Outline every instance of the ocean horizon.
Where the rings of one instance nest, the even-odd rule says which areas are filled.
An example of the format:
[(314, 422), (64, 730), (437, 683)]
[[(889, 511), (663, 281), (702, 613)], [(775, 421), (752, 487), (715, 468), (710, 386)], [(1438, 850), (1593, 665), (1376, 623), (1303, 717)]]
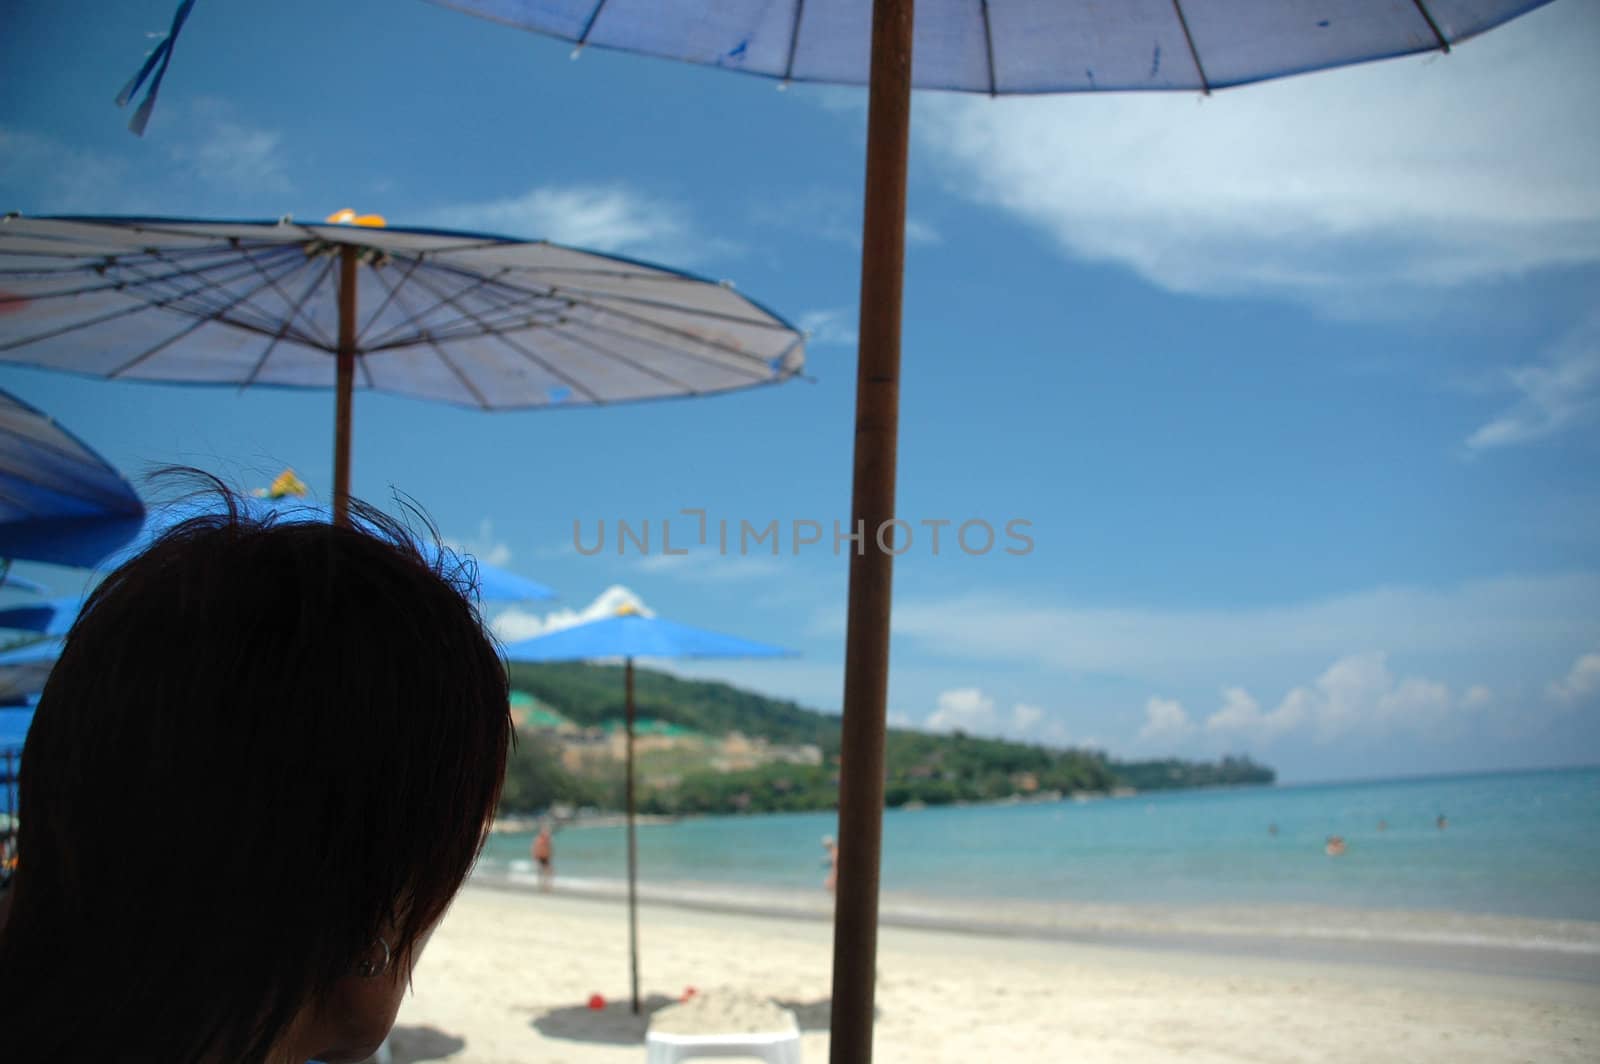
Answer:
[[(981, 912), (987, 902), (1055, 923), (1063, 912), (1098, 913), (1115, 923), (1166, 910), (1243, 914), (1256, 907), (1284, 914), (1363, 912), (1380, 921), (1404, 913), (1418, 926), (1457, 914), (1496, 918), (1600, 923), (1600, 767), (1584, 767), (1140, 793), (1126, 797), (892, 809), (885, 814), (881, 888), (902, 906)], [(822, 836), (838, 834), (836, 815), (832, 812), (693, 817), (638, 826), (640, 881), (654, 891), (701, 897), (724, 893), (825, 902)], [(625, 831), (620, 825), (567, 827), (556, 834), (556, 879), (608, 889), (624, 875)], [(530, 874), (528, 832), (492, 835), (480, 861), (480, 872), (492, 878)], [(1323, 848), (1333, 834), (1345, 839), (1344, 855), (1331, 858)]]

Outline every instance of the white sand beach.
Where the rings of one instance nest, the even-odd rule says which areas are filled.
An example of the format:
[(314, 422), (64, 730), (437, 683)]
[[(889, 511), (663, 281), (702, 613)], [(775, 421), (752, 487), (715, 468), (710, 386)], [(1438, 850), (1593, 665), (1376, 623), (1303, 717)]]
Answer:
[[(1415, 964), (1237, 955), (1187, 946), (1155, 948), (891, 927), (880, 934), (876, 1059), (885, 1062), (1056, 1061), (1105, 1062), (1502, 1061), (1590, 1061), (1600, 1058), (1600, 983), (1586, 977), (1549, 978), (1450, 968), (1436, 956), (1419, 954)], [(615, 900), (539, 894), (478, 884), (464, 889), (419, 964), (391, 1041), (397, 1063), (442, 1060), (463, 1064), (642, 1062), (644, 1021), (629, 1015), (625, 909)], [(715, 912), (654, 903), (641, 906), (642, 990), (649, 1008), (670, 1004), (691, 986), (701, 994), (759, 991), (795, 1010), (802, 1028), (805, 1061), (826, 1061), (832, 927), (825, 920)], [(602, 1011), (586, 1007), (595, 992), (609, 1001)]]

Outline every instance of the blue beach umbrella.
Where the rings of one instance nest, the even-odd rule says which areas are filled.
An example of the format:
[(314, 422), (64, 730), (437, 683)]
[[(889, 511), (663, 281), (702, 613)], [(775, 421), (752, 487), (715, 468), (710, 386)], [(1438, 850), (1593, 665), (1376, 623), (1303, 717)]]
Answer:
[(62, 647), (60, 638), (52, 638), (0, 652), (0, 705), (16, 705), (41, 692), (56, 661), (60, 655)]
[(627, 603), (613, 615), (512, 643), (505, 647), (507, 660), (532, 663), (617, 658), (625, 660), (625, 776), (630, 963), (632, 1012), (640, 1013), (637, 931), (637, 858), (635, 821), (634, 742), (635, 716), (634, 687), (634, 658), (753, 658), (790, 656), (788, 650), (645, 615)]
[(18, 603), (0, 609), (0, 629), (14, 629), (34, 632), (51, 637), (64, 636), (70, 628), (82, 606), (84, 599), (73, 597)]
[[(0, 817), (7, 818), (0, 821), (0, 840), (4, 838), (15, 826), (9, 819), (16, 811), (16, 788), (22, 750), (33, 715), (33, 698), (23, 700), (18, 704), (0, 705)], [(8, 880), (9, 870), (0, 866), (0, 887)]]
[[(1548, 0), (843, 0), (705, 0), (664, 4), (657, 0), (432, 0), (488, 19), (578, 44), (668, 57), (777, 79), (869, 86), (852, 523), (877, 530), (895, 517), (905, 205), (912, 87), (994, 95), (1110, 91), (1210, 91), (1321, 69), (1430, 51), (1441, 51), (1545, 4)], [(834, 1061), (865, 1064), (871, 1060), (893, 554), (870, 548), (850, 559), (843, 707), (839, 877), (836, 910), (830, 1052)]]
[[(46, 414), (5, 391), (0, 391), (0, 558), (29, 560), (72, 566), (92, 566), (137, 534), (145, 509), (131, 486), (109, 463)], [(26, 587), (25, 582), (7, 578), (6, 582)]]
[[(418, 543), (423, 555), (431, 563), (445, 562), (446, 567), (458, 560), (466, 562), (475, 571), (478, 595), (484, 601), (526, 601), (558, 598), (557, 594), (547, 586), (499, 567), (489, 565), (469, 555), (449, 550), (424, 538)], [(138, 537), (127, 549), (109, 560), (108, 565), (118, 564), (147, 547), (159, 536), (179, 521), (213, 512), (206, 504), (197, 506), (180, 502), (152, 511)], [(319, 505), (294, 502), (274, 505), (270, 502), (251, 499), (241, 503), (258, 515), (273, 514), (280, 522), (332, 522), (333, 510)]]

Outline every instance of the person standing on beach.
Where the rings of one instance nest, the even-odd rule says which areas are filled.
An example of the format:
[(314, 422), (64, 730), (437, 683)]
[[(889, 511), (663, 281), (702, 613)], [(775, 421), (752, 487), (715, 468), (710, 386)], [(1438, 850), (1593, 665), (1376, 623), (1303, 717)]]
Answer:
[(837, 883), (838, 857), (838, 846), (833, 836), (827, 835), (822, 838), (822, 845), (827, 854), (825, 861), (828, 870), (825, 877), (824, 884), (825, 889), (831, 894), (835, 891)]
[(549, 822), (541, 822), (539, 830), (531, 845), (531, 854), (537, 866), (539, 889), (548, 893), (553, 883), (553, 838)]

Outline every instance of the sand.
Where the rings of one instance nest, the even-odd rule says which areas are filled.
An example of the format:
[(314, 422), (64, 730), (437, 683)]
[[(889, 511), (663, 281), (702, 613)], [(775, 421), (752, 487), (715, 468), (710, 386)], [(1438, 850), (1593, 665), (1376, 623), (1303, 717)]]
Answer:
[[(1592, 1061), (1600, 1059), (1600, 988), (1588, 966), (1539, 978), (1534, 957), (1517, 976), (1440, 968), (1437, 957), (1419, 953), (1414, 964), (1245, 956), (1169, 942), (1157, 948), (889, 927), (880, 934), (876, 1060), (883, 1062), (1060, 1061), (1086, 1062), (1394, 1061)], [(397, 1064), (433, 1059), (469, 1064), (642, 1062), (645, 1021), (629, 1014), (626, 912), (617, 901), (468, 885), (443, 922), (419, 965), (390, 1042)], [(796, 1012), (806, 1061), (826, 1062), (832, 926), (818, 919), (761, 916), (649, 904), (640, 907), (642, 988), (648, 1010), (671, 1006), (692, 986), (704, 1002), (758, 991)], [(600, 1011), (586, 1006), (596, 992), (608, 1001)]]

